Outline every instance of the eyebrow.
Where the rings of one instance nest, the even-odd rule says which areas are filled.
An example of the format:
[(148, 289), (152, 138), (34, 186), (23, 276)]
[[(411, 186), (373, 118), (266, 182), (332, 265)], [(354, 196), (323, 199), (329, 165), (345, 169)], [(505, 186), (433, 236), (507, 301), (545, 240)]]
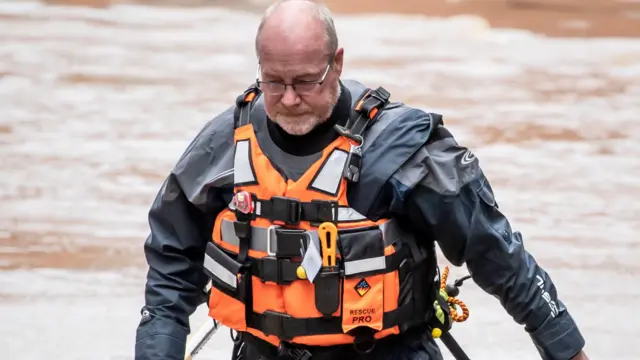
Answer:
[(312, 71), (308, 70), (297, 76), (294, 78), (302, 78), (306, 77), (322, 75), (323, 74), (325, 69), (323, 68), (319, 70), (316, 69)]

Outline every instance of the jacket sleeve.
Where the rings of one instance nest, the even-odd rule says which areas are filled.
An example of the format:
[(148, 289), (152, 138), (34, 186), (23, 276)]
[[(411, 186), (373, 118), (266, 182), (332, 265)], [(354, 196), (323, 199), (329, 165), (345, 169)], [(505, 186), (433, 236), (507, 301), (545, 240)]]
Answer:
[(392, 178), (396, 194), (403, 198), (397, 202), (405, 205), (403, 210), (421, 232), (437, 240), (444, 255), (453, 265), (460, 266), (465, 262), (474, 281), (486, 292), (498, 298), (505, 309), (516, 322), (525, 326), (542, 358), (549, 360), (569, 360), (583, 348), (585, 342), (576, 324), (558, 295), (552, 279), (525, 248), (521, 233), (512, 230), (508, 220), (499, 210), (490, 184), (480, 168), (478, 159), (466, 148), (459, 145), (443, 126), (434, 131), (429, 142), (408, 161)]
[(210, 239), (215, 217), (226, 205), (215, 187), (207, 186), (206, 180), (210, 179), (211, 161), (212, 157), (211, 136), (207, 132), (211, 125), (211, 121), (190, 145), (162, 185), (149, 211), (148, 218), (150, 233), (144, 245), (144, 251), (148, 267), (145, 289), (145, 304), (142, 310), (142, 318), (136, 332), (135, 360), (184, 360), (186, 338), (190, 331), (189, 317), (199, 305), (206, 301), (204, 290), (207, 280), (202, 268), (206, 243)]

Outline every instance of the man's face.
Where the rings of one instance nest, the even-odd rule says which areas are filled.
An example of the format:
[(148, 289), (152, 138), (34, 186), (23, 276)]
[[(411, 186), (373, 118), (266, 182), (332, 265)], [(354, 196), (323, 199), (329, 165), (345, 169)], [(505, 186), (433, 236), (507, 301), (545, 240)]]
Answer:
[(323, 122), (330, 116), (339, 96), (339, 78), (342, 67), (342, 48), (334, 54), (327, 54), (324, 50), (324, 43), (321, 39), (317, 44), (311, 43), (295, 46), (286, 46), (286, 42), (266, 45), (262, 47), (260, 56), (259, 77), (261, 89), (264, 93), (265, 108), (267, 115), (288, 133), (294, 135), (303, 135), (309, 133), (314, 127)]

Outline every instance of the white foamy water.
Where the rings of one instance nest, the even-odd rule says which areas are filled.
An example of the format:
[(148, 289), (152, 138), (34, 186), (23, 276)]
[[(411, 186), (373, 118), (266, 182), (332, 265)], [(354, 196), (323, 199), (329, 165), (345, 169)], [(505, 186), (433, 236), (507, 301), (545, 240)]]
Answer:
[[(20, 2), (0, 2), (0, 269), (0, 351), (13, 360), (58, 359), (130, 359), (143, 295), (144, 269), (125, 265), (143, 261), (140, 251), (147, 232), (146, 212), (165, 175), (203, 124), (233, 101), (255, 75), (253, 36), (259, 19), (256, 14), (213, 8), (185, 9), (115, 6), (107, 10), (47, 6)], [(445, 114), (445, 122), (458, 140), (475, 151), (494, 187), (501, 208), (524, 235), (525, 245), (551, 274), (565, 302), (583, 330), (591, 359), (638, 359), (640, 331), (631, 318), (640, 297), (640, 247), (636, 239), (640, 229), (640, 118), (640, 39), (550, 39), (522, 31), (488, 29), (483, 20), (469, 16), (446, 19), (382, 15), (338, 16), (336, 20), (346, 59), (344, 77), (358, 79), (370, 86), (385, 85), (395, 99)], [(473, 359), (539, 359), (525, 331), (511, 320), (497, 302), (469, 282), (460, 296), (471, 309), (471, 319), (455, 328), (456, 337)], [(135, 258), (99, 271), (41, 269), (56, 257), (56, 267), (81, 268), (78, 252), (87, 247), (109, 254), (114, 247)], [(226, 330), (216, 336), (199, 359), (229, 359), (231, 346)], [(194, 327), (204, 318), (203, 308), (194, 315)], [(465, 269), (454, 269), (454, 275), (463, 276)]]

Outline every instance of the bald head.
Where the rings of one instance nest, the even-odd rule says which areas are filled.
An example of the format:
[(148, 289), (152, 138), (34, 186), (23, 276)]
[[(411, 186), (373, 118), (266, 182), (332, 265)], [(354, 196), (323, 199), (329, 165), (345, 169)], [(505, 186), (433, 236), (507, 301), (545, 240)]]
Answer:
[(330, 11), (323, 5), (307, 0), (282, 0), (276, 2), (266, 10), (258, 29), (255, 42), (256, 52), (259, 59), (264, 51), (277, 50), (278, 47), (289, 48), (309, 48), (314, 47), (326, 54), (333, 54), (338, 48), (338, 40), (333, 20)]

